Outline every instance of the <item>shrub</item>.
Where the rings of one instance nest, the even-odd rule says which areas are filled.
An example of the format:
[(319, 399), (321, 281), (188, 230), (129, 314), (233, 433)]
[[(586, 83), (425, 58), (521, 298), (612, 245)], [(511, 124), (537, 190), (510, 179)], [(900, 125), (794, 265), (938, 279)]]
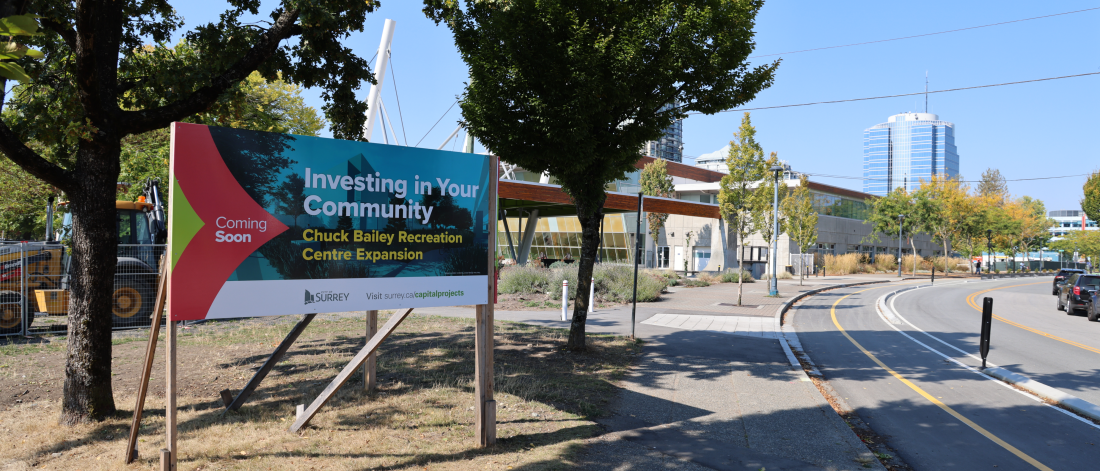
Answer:
[(925, 269), (930, 269), (930, 265), (926, 268), (922, 266), (924, 259), (919, 255), (904, 255), (903, 257), (902, 268), (903, 272), (912, 270), (914, 265), (914, 259), (916, 260), (917, 270)]
[(527, 266), (517, 266), (515, 267), (507, 267), (501, 271), (498, 287), (499, 292), (503, 293), (526, 294), (547, 293), (550, 285), (550, 271), (545, 269)]
[(875, 261), (873, 265), (874, 270), (884, 272), (891, 272), (897, 269), (896, 257), (885, 254), (875, 256)]
[(700, 272), (697, 277), (697, 279), (702, 280), (710, 284), (715, 284), (721, 282), (719, 274), (706, 272)]
[(831, 274), (844, 275), (857, 273), (861, 272), (860, 262), (861, 254), (855, 253), (848, 253), (850, 254), (836, 255), (827, 254), (824, 256), (825, 262), (825, 269), (826, 273)]
[(567, 264), (564, 262), (559, 260), (552, 263), (549, 267), (551, 269), (564, 268)]
[[(783, 270), (784, 271), (780, 271), (777, 278), (782, 280), (793, 279), (793, 275), (787, 271)], [(770, 280), (770, 273), (764, 273), (761, 278), (761, 280)]]
[(721, 282), (726, 283), (736, 283), (741, 276), (745, 277), (743, 283), (751, 283), (755, 281), (751, 274), (749, 272), (745, 271), (740, 274), (736, 272), (724, 272), (720, 278)]
[(686, 279), (684, 282), (684, 286), (693, 287), (705, 287), (710, 286), (711, 283), (705, 280), (701, 279)]

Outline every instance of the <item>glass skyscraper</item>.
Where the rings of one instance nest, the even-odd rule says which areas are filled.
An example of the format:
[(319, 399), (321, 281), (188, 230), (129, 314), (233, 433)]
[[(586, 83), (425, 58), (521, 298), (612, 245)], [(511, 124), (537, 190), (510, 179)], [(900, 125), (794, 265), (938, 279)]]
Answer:
[[(643, 154), (650, 157), (658, 158), (679, 163), (682, 163), (683, 149), (683, 133), (682, 120), (675, 120), (671, 125), (664, 130), (664, 135), (659, 140), (653, 141), (647, 141), (644, 148)], [(662, 112), (666, 109), (671, 105), (665, 105), (662, 109)]]
[(908, 112), (890, 116), (886, 122), (864, 130), (864, 177), (863, 192), (882, 197), (897, 188), (906, 188), (908, 192), (919, 188), (921, 180), (929, 180), (933, 174), (953, 178), (959, 175), (959, 161), (954, 138), (954, 123), (939, 120), (936, 114)]

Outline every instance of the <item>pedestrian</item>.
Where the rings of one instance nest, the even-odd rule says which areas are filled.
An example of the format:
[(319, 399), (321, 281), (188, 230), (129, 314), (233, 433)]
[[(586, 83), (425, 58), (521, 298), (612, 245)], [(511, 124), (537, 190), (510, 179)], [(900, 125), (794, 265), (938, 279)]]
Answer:
[(981, 275), (981, 268), (982, 262), (979, 258), (978, 260), (975, 260), (976, 273), (980, 275)]

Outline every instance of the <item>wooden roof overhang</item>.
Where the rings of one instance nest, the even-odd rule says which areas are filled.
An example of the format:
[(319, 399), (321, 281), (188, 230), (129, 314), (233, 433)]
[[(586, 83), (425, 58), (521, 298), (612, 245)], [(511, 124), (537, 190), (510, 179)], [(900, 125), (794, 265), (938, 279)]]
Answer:
[[(569, 196), (563, 192), (561, 186), (514, 180), (500, 180), (498, 188), (499, 206), (500, 210), (525, 209), (539, 209), (539, 217), (576, 216), (576, 210)], [(717, 205), (666, 198), (646, 197), (644, 201), (644, 211), (718, 219), (720, 217)], [(638, 196), (619, 192), (609, 192), (603, 208), (605, 214), (636, 212), (638, 205)]]

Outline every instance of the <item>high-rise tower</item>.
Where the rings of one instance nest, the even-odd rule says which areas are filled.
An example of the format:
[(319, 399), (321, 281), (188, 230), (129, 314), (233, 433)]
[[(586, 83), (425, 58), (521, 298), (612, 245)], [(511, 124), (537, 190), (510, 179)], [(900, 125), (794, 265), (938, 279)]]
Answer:
[(900, 186), (910, 191), (919, 188), (921, 180), (929, 180), (933, 174), (953, 178), (959, 174), (959, 161), (954, 138), (955, 125), (951, 122), (941, 121), (936, 114), (907, 112), (888, 117), (888, 122), (873, 126), (864, 131), (864, 177), (863, 192), (883, 197)]

